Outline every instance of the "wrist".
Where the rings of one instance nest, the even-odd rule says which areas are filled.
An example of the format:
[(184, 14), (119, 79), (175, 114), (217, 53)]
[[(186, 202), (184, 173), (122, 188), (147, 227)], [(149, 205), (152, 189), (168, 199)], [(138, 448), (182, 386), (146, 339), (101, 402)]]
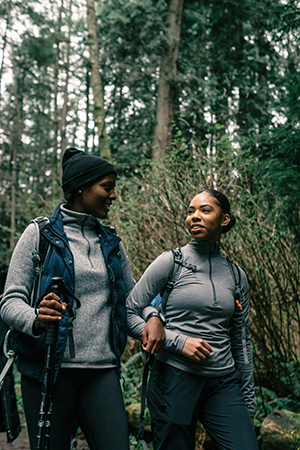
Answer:
[(146, 319), (146, 322), (148, 322), (150, 318), (156, 317), (156, 318), (160, 319), (160, 320), (164, 327), (166, 323), (166, 321), (163, 315), (157, 311), (152, 311), (151, 313), (150, 311), (150, 315), (149, 313)]
[(32, 328), (32, 333), (33, 331), (34, 336), (38, 336), (44, 333), (45, 329), (38, 324), (38, 318), (37, 316), (34, 320)]

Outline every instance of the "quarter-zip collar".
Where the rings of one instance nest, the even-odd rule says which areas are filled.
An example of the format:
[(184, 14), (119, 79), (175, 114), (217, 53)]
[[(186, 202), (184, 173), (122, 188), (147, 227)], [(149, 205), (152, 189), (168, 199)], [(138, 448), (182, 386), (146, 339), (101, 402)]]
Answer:
[(81, 213), (76, 211), (70, 210), (65, 207), (65, 205), (61, 205), (60, 208), (63, 218), (63, 223), (67, 225), (69, 225), (76, 224), (76, 225), (81, 227), (81, 229), (85, 228), (90, 229), (95, 229), (97, 225), (98, 220), (93, 216), (89, 214)]
[(195, 240), (197, 239), (193, 239), (190, 243), (190, 244), (194, 250), (202, 255), (209, 257), (217, 256), (221, 254), (220, 253), (221, 243), (217, 241), (212, 244), (208, 243), (210, 242)]

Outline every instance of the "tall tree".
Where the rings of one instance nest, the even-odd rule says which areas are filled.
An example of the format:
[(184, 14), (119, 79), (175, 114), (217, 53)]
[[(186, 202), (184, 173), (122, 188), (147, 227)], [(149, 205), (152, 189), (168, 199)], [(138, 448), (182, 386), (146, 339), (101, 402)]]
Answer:
[(87, 17), (88, 39), (90, 52), (91, 70), (91, 84), (94, 100), (94, 121), (97, 129), (98, 143), (98, 147), (100, 156), (108, 160), (111, 160), (111, 155), (109, 139), (106, 130), (103, 88), (100, 73), (99, 50), (98, 44), (96, 23), (95, 6), (94, 0), (87, 0)]
[[(23, 125), (21, 119), (21, 106), (19, 94), (17, 71), (17, 64), (14, 45), (15, 45), (11, 35), (10, 39), (11, 51), (11, 58), (13, 77), (13, 89), (15, 112), (12, 122), (12, 126), (10, 142), (10, 156), (11, 178), (11, 208), (10, 212), (11, 216), (10, 233), (10, 250), (13, 250), (15, 243), (16, 221), (16, 198), (17, 182), (18, 178), (17, 174), (18, 168), (18, 158), (22, 153), (22, 133)], [(10, 4), (9, 0), (6, 0), (8, 23), (10, 31), (12, 31), (12, 22)]]
[(154, 159), (163, 157), (166, 149), (170, 149), (172, 141), (172, 128), (173, 124), (176, 99), (176, 86), (177, 62), (180, 37), (180, 31), (182, 15), (183, 0), (170, 0), (166, 22), (166, 35), (161, 57), (159, 84), (157, 100), (156, 121), (152, 149), (152, 158)]
[(58, 138), (59, 134), (60, 122), (58, 106), (59, 82), (59, 74), (60, 70), (59, 63), (61, 56), (60, 52), (62, 25), (62, 15), (64, 8), (64, 0), (61, 1), (58, 14), (57, 27), (55, 34), (55, 46), (56, 54), (55, 58), (54, 77), (54, 117), (53, 121), (54, 129), (52, 163), (52, 193), (53, 199), (57, 198), (60, 182), (59, 183), (58, 162)]

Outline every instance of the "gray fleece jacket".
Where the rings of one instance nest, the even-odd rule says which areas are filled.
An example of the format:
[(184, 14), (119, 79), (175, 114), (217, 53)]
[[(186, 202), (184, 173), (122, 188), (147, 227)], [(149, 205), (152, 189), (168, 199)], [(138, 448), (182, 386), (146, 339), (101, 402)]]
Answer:
[[(241, 301), (243, 320), (235, 320), (238, 313), (234, 298), (235, 284), (228, 262), (220, 252), (220, 243), (211, 244), (194, 240), (182, 248), (183, 260), (197, 267), (195, 272), (183, 266), (168, 299), (165, 312), (166, 322), (166, 340), (165, 345), (156, 356), (159, 360), (185, 371), (207, 377), (214, 377), (228, 374), (237, 368), (242, 372), (242, 390), (251, 415), (254, 413), (254, 391), (252, 353), (248, 322), (250, 306), (247, 278), (244, 272), (240, 268), (241, 276), (242, 297)], [(128, 325), (132, 336), (140, 339), (144, 324), (144, 320), (153, 309), (150, 305), (152, 299), (165, 288), (173, 262), (172, 252), (165, 252), (156, 259), (148, 268), (128, 297), (127, 304)], [(213, 350), (207, 358), (200, 362), (194, 361), (181, 354), (187, 337), (202, 338), (210, 344)], [(242, 334), (244, 338), (242, 343)]]
[[(111, 344), (110, 318), (112, 310), (108, 275), (95, 227), (96, 219), (92, 216), (71, 211), (61, 206), (64, 227), (74, 259), (75, 279), (75, 295), (81, 302), (80, 308), (76, 309), (76, 318), (73, 323), (73, 331), (75, 346), (75, 359), (70, 359), (67, 344), (62, 367), (108, 368), (116, 366), (116, 361)], [(1, 302), (1, 315), (4, 321), (13, 327), (32, 336), (32, 327), (35, 316), (34, 308), (28, 305), (32, 286), (34, 269), (31, 253), (36, 249), (37, 232), (34, 224), (30, 224), (24, 232), (16, 247), (10, 264), (3, 298)], [(123, 246), (120, 243), (120, 257), (127, 296), (135, 283), (132, 277), (128, 259)]]

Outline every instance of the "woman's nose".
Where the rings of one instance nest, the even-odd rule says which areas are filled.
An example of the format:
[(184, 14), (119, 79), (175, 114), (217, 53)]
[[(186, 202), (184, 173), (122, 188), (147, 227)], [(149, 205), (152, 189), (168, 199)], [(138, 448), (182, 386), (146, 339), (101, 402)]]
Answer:
[(115, 192), (116, 191), (112, 190), (109, 196), (110, 199), (112, 200), (116, 200), (117, 197)]
[(193, 213), (192, 218), (192, 220), (195, 220), (193, 221), (201, 219), (201, 212), (199, 210), (195, 210)]

